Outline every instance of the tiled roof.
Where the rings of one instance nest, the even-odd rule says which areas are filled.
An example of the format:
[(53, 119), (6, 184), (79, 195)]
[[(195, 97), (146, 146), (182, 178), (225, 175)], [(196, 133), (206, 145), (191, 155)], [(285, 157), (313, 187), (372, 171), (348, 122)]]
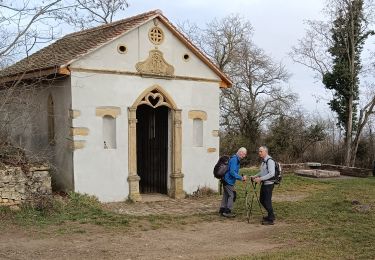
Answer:
[(155, 10), (134, 16), (108, 24), (69, 34), (58, 40), (52, 44), (40, 50), (28, 57), (0, 71), (0, 81), (8, 81), (4, 78), (9, 78), (24, 73), (29, 74), (33, 72), (37, 73), (40, 71), (48, 70), (58, 72), (58, 69), (64, 66), (113, 39), (135, 28), (158, 16), (164, 24), (172, 30), (175, 35), (187, 44), (189, 48), (220, 76), (227, 86), (231, 85), (230, 79), (219, 69), (196, 47), (182, 34), (171, 24), (167, 18), (163, 16), (160, 10)]
[(28, 57), (1, 71), (0, 72), (0, 77), (16, 75), (22, 73), (59, 67), (85, 54), (91, 50), (96, 48), (114, 38), (140, 25), (158, 15), (160, 11), (156, 10), (108, 24), (85, 30), (66, 35), (52, 44), (40, 50)]

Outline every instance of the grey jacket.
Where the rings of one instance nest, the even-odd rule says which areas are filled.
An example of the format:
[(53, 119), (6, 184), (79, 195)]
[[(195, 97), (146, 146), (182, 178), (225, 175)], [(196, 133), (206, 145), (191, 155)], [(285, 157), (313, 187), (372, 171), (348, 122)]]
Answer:
[[(254, 176), (260, 177), (260, 178), (264, 183), (264, 185), (267, 185), (274, 184), (274, 180), (268, 180), (272, 178), (275, 176), (275, 163), (273, 159), (268, 155), (263, 159), (260, 169), (260, 172)], [(269, 165), (266, 165), (266, 161), (268, 160), (268, 162), (267, 164)], [(269, 160), (267, 159), (271, 159)]]

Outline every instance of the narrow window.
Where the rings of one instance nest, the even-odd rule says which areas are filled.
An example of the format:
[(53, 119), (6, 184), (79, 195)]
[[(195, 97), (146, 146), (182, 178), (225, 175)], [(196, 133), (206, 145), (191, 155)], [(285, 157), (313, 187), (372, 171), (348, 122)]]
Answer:
[(203, 120), (201, 119), (196, 119), (198, 118), (194, 119), (193, 120), (193, 145), (198, 147), (202, 147), (203, 145)]
[(55, 123), (54, 106), (54, 102), (51, 94), (48, 97), (48, 104), (47, 108), (48, 116), (47, 114), (48, 126), (48, 141), (50, 145), (54, 145), (55, 143)]
[(103, 117), (103, 133), (104, 149), (116, 149), (116, 119), (111, 116), (106, 115), (106, 116)]

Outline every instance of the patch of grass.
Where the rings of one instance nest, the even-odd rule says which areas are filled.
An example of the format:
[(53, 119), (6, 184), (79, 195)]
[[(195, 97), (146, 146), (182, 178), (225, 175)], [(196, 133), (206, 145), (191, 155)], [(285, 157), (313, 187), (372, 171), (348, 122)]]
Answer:
[(114, 227), (128, 226), (130, 221), (130, 217), (106, 211), (103, 209), (99, 201), (94, 197), (89, 196), (76, 193), (69, 193), (66, 199), (51, 198), (51, 203), (48, 203), (46, 207), (36, 207), (29, 205), (22, 206), (20, 211), (14, 212), (5, 207), (0, 207), (0, 215), (3, 224), (7, 222), (17, 225), (28, 226), (37, 226), (41, 227), (51, 225), (59, 225), (68, 222), (75, 222), (83, 224), (92, 224), (106, 226), (116, 226)]
[(199, 198), (213, 196), (218, 194), (218, 193), (209, 187), (204, 186), (202, 187), (197, 187), (199, 188), (190, 195), (188, 193), (187, 198)]
[[(274, 242), (285, 243), (292, 245), (267, 253), (241, 257), (235, 259), (351, 259), (375, 259), (375, 252), (373, 248), (373, 242), (375, 235), (375, 178), (340, 179), (327, 181), (316, 179), (310, 179), (292, 175), (288, 175), (284, 179), (282, 185), (274, 188), (274, 193), (280, 193), (301, 192), (310, 194), (304, 200), (293, 202), (275, 202), (274, 207), (278, 221), (287, 223), (289, 228), (281, 234), (275, 234)], [(354, 210), (352, 203), (355, 199), (364, 205), (370, 205), (370, 209), (367, 213)], [(238, 212), (245, 212), (243, 200), (236, 204)], [(244, 194), (243, 185), (237, 185), (240, 200)], [(260, 218), (259, 209), (256, 204), (253, 210), (257, 213)]]

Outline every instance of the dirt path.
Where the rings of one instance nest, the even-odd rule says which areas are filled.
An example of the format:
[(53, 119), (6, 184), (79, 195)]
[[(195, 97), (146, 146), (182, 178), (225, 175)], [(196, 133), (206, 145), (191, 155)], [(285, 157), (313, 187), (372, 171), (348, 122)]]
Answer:
[[(84, 225), (85, 233), (77, 233), (62, 235), (51, 230), (47, 232), (27, 232), (15, 229), (3, 230), (0, 235), (0, 259), (123, 259), (220, 259), (224, 257), (246, 255), (257, 253), (281, 246), (270, 243), (270, 237), (279, 230), (285, 228), (285, 225), (280, 224), (273, 226), (263, 226), (256, 224), (249, 224), (235, 220), (219, 219), (216, 221), (185, 225), (186, 226), (144, 231), (135, 231), (122, 233), (96, 226)], [(224, 241), (232, 241), (231, 245)]]
[[(228, 219), (218, 216), (217, 211), (220, 204), (221, 196), (211, 196), (200, 198), (191, 198), (180, 200), (174, 200), (167, 197), (148, 196), (143, 203), (134, 204), (122, 202), (103, 204), (104, 209), (119, 213), (140, 216), (168, 214), (172, 216), (192, 216), (197, 213), (208, 214), (210, 220), (188, 221), (182, 224), (173, 224), (157, 228), (152, 226), (144, 227), (141, 222), (132, 227), (126, 231), (122, 231), (95, 225), (74, 223), (52, 226), (47, 230), (35, 228), (34, 232), (29, 228), (24, 230), (20, 227), (8, 227), (0, 226), (0, 259), (80, 259), (132, 259), (219, 259), (244, 255), (248, 255), (274, 249), (280, 246), (272, 242), (272, 237), (288, 228), (285, 224), (277, 223), (273, 226), (261, 226), (257, 218), (249, 225), (241, 215), (234, 219)], [(285, 194), (281, 196), (275, 196), (275, 200), (286, 201), (294, 201), (303, 199), (306, 195), (302, 194)]]

